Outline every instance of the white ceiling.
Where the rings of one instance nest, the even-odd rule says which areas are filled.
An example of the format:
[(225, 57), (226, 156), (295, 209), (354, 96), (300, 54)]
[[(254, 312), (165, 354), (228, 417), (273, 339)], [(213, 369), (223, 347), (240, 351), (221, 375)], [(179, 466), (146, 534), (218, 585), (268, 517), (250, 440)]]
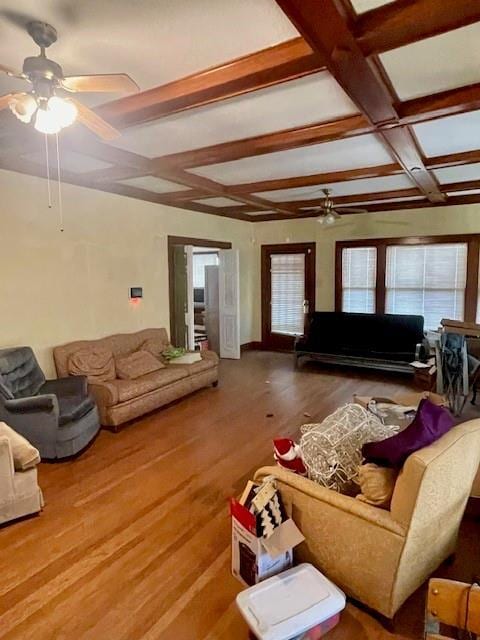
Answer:
[[(113, 166), (105, 162), (71, 151), (60, 153), (61, 170), (67, 171), (80, 174), (109, 168)], [(45, 166), (46, 166), (46, 154), (42, 152), (35, 152), (35, 153), (24, 156), (26, 160)], [(56, 171), (57, 167), (57, 159), (56, 154), (49, 153), (49, 166)]]
[(480, 23), (472, 25), (381, 54), (380, 58), (387, 72), (400, 99), (405, 100), (479, 82), (480, 78)]
[(419, 141), (421, 146), (427, 157), (480, 149), (480, 111), (477, 110), (469, 113), (456, 115), (424, 123), (418, 124), (413, 126), (414, 131)]
[(358, 111), (352, 102), (328, 72), (323, 72), (296, 80), (188, 111), (165, 118), (152, 124), (136, 127), (124, 132), (121, 138), (114, 145), (149, 157), (158, 156), (249, 137), (318, 122), (326, 121), (354, 114)]
[(363, 13), (371, 9), (379, 7), (384, 5), (389, 4), (395, 0), (351, 0), (353, 6), (357, 13)]
[[(415, 186), (409, 178), (402, 174), (397, 175), (355, 180), (326, 184), (326, 185), (332, 192), (332, 196), (344, 196), (356, 194), (380, 192), (401, 189), (411, 188)], [(320, 198), (324, 197), (320, 187), (316, 186), (305, 187), (264, 192), (254, 195), (276, 202), (301, 200), (311, 198)]]
[(225, 197), (214, 197), (193, 201), (200, 204), (204, 204), (215, 207), (219, 207), (242, 206), (244, 203), (236, 201)]
[(442, 168), (433, 171), (433, 172), (441, 184), (447, 184), (457, 182), (461, 182), (473, 180), (480, 180), (480, 162), (468, 165), (462, 165)]
[[(62, 65), (66, 74), (111, 73), (125, 72), (131, 75), (142, 89), (147, 89), (296, 37), (298, 33), (274, 0), (228, 0), (228, 12), (224, 0), (41, 0), (0, 0), (0, 64), (21, 68), (24, 57), (37, 54), (38, 49), (26, 32), (11, 24), (5, 18), (5, 11), (19, 12), (32, 18), (51, 23), (59, 32), (59, 40), (49, 50), (49, 56)], [(0, 94), (25, 85), (3, 76), (0, 80)], [(105, 96), (96, 96), (95, 102), (105, 101)]]
[(392, 158), (373, 133), (330, 142), (257, 156), (219, 164), (191, 169), (193, 173), (216, 180), (224, 184), (242, 183), (304, 175), (385, 164), (392, 162)]
[(468, 190), (452, 192), (448, 192), (447, 195), (450, 197), (462, 196), (467, 195), (465, 196), (472, 195), (476, 195), (480, 194), (480, 189), (474, 189), (472, 190)]
[(170, 192), (187, 190), (190, 188), (179, 184), (153, 176), (143, 176), (119, 181), (119, 184), (127, 185), (161, 194)]

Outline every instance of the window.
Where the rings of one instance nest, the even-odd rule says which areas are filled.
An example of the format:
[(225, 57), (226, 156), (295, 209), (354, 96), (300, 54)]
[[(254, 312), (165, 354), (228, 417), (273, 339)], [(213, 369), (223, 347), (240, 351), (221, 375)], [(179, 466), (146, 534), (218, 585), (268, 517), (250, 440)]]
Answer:
[(387, 246), (385, 287), (386, 285), (385, 313), (412, 314), (424, 315), (426, 329), (437, 329), (442, 318), (464, 320), (464, 308), (467, 266), (467, 243), (442, 243), (438, 244), (428, 244)]
[(294, 254), (271, 254), (271, 332), (292, 335), (301, 335), (304, 331), (305, 272), (305, 253)]
[(342, 252), (342, 311), (350, 312), (375, 313), (376, 256), (377, 254), (375, 247), (356, 247), (354, 248), (345, 248)]
[(218, 265), (218, 255), (216, 252), (200, 253), (193, 253), (193, 287), (203, 289), (205, 286), (205, 266)]

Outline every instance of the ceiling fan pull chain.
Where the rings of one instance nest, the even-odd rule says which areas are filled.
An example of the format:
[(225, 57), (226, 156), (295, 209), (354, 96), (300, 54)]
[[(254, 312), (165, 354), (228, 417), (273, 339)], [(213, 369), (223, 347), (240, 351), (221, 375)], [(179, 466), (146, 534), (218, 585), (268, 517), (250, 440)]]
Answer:
[(52, 207), (51, 190), (50, 173), (49, 156), (49, 152), (48, 139), (47, 134), (44, 134), (45, 139), (46, 161), (47, 184), (48, 198), (48, 208), (51, 209)]
[(57, 170), (58, 192), (59, 209), (60, 231), (63, 232), (64, 230), (63, 207), (61, 187), (60, 159), (59, 142), (59, 136), (56, 132), (56, 143), (57, 165)]

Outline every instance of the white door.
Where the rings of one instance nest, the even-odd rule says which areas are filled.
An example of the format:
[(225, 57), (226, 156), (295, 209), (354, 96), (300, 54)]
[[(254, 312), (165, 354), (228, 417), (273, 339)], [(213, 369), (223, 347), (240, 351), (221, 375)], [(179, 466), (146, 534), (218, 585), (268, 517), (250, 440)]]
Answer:
[(185, 323), (187, 330), (187, 349), (192, 351), (195, 350), (194, 310), (194, 297), (193, 274), (193, 246), (187, 245), (184, 247), (186, 259), (187, 285), (187, 301), (185, 315)]
[(219, 266), (210, 265), (205, 267), (205, 328), (210, 350), (219, 353)]
[(219, 306), (220, 346), (220, 358), (240, 359), (240, 303), (239, 260), (239, 255), (238, 250), (229, 249), (219, 251)]

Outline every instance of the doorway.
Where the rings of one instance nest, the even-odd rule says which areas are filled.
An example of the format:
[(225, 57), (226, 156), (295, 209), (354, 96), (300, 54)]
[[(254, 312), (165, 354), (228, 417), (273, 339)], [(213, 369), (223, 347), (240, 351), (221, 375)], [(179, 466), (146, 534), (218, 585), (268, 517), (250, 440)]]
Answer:
[(295, 338), (304, 333), (306, 318), (309, 312), (315, 310), (315, 267), (316, 247), (315, 243), (298, 243), (294, 244), (262, 245), (261, 252), (262, 316), (262, 344), (265, 349), (293, 351)]
[(184, 237), (170, 237), (168, 239), (169, 265), (170, 328), (171, 341), (175, 346), (193, 350), (210, 349), (227, 358), (238, 358), (240, 354), (239, 251), (231, 249), (231, 243)]

